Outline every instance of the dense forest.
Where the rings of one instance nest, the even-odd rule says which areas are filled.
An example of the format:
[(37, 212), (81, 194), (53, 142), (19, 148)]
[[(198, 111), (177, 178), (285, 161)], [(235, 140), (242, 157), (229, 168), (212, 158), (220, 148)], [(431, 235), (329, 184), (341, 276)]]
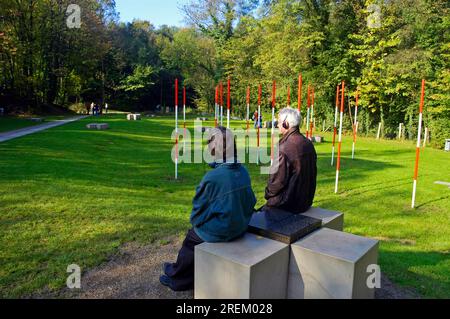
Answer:
[[(268, 108), (272, 82), (276, 79), (278, 86), (278, 108), (286, 105), (288, 88), (296, 95), (298, 75), (302, 73), (304, 86), (310, 84), (315, 86), (317, 120), (329, 127), (333, 123), (336, 85), (344, 79), (349, 89), (348, 104), (353, 107), (355, 90), (360, 90), (360, 127), (363, 133), (373, 134), (381, 121), (385, 137), (395, 137), (400, 123), (405, 123), (407, 138), (415, 138), (421, 79), (428, 80), (424, 124), (429, 128), (433, 144), (442, 147), (444, 138), (450, 138), (450, 1), (442, 0), (189, 0), (180, 8), (185, 14), (187, 28), (164, 26), (156, 29), (150, 21), (135, 21), (131, 23), (121, 23), (113, 0), (0, 0), (0, 105), (12, 112), (40, 112), (54, 106), (73, 108), (90, 102), (107, 103), (120, 110), (154, 110), (159, 105), (173, 106), (173, 84), (175, 78), (180, 78), (188, 89), (191, 106), (204, 111), (213, 109), (215, 85), (229, 77), (232, 81), (232, 101), (234, 114), (243, 117), (247, 85), (251, 87), (254, 108), (258, 83), (262, 84), (266, 98), (263, 107)], [(68, 21), (71, 17), (70, 4), (76, 2), (81, 9), (81, 28), (68, 28)]]

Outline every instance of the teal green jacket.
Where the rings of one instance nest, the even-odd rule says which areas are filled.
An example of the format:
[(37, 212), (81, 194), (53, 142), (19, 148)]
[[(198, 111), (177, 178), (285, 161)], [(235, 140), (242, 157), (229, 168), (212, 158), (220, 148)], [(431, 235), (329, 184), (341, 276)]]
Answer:
[(193, 200), (193, 207), (190, 220), (198, 236), (206, 242), (227, 242), (239, 237), (245, 233), (247, 229), (256, 203), (256, 199), (251, 186), (251, 181), (247, 171), (241, 164), (227, 163), (225, 164), (217, 164), (216, 168), (206, 174), (196, 190), (196, 194)]

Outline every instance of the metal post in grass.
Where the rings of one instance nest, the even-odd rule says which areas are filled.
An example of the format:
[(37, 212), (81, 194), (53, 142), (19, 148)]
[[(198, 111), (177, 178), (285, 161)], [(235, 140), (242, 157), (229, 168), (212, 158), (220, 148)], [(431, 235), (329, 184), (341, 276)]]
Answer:
[(311, 104), (310, 89), (311, 89), (309, 84), (308, 83), (307, 96), (307, 110), (306, 127), (306, 138), (309, 138), (309, 132), (310, 114), (310, 108)]
[(259, 166), (260, 160), (260, 138), (261, 118), (261, 105), (262, 91), (262, 87), (260, 83), (258, 90), (258, 103), (257, 120), (256, 118), (257, 126), (257, 163)]
[(357, 136), (358, 122), (357, 118), (358, 114), (359, 95), (359, 91), (357, 89), (355, 98), (356, 100), (355, 111), (355, 115), (353, 127), (353, 136), (352, 155), (352, 159), (354, 159), (355, 155), (355, 149)]
[(404, 123), (400, 123), (399, 126), (399, 132), (398, 137), (400, 141), (402, 138), (402, 124)]
[(230, 78), (228, 78), (227, 83), (227, 128), (230, 128), (230, 119), (231, 101), (231, 82)]
[(377, 140), (379, 140), (381, 135), (382, 123), (381, 121), (379, 124), (377, 136)]
[(336, 172), (335, 192), (337, 195), (338, 191), (338, 187), (340, 170), (341, 160), (342, 137), (343, 121), (344, 106), (345, 100), (345, 81), (343, 81), (342, 84), (341, 100), (340, 121), (339, 133), (338, 150), (338, 154)]
[(425, 93), (425, 79), (423, 79), (422, 82), (421, 97), (420, 102), (419, 115), (418, 132), (417, 136), (416, 155), (414, 174), (413, 188), (412, 201), (412, 208), (415, 208), (416, 195), (417, 185), (418, 176), (419, 162), (420, 154), (421, 140), (422, 124), (423, 116), (423, 112)]
[(337, 126), (339, 107), (339, 101), (340, 87), (339, 85), (337, 86), (336, 101), (335, 109), (334, 126), (333, 138), (332, 151), (331, 166), (335, 165), (334, 164), (335, 148), (336, 137), (337, 133)]
[(176, 79), (175, 82), (175, 132), (176, 136), (175, 145), (175, 179), (178, 179), (178, 142), (179, 144), (178, 137), (179, 137), (178, 134), (178, 79)]
[(251, 120), (249, 119), (250, 113), (250, 88), (248, 85), (247, 90), (247, 94), (246, 98), (247, 106), (246, 118), (247, 126), (247, 134), (249, 131), (250, 125), (249, 121)]
[(273, 165), (274, 159), (274, 147), (275, 127), (275, 115), (276, 95), (276, 81), (273, 81), (272, 94), (272, 118), (271, 137), (271, 165)]

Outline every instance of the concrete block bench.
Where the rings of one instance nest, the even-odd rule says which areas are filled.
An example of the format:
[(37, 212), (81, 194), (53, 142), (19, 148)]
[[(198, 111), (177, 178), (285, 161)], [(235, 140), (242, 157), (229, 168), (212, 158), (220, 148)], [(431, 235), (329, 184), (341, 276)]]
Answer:
[(289, 270), (287, 298), (293, 299), (374, 299), (375, 289), (368, 288), (367, 281), (369, 275), (367, 271), (368, 265), (377, 264), (378, 258), (378, 241), (326, 228), (322, 228), (291, 245), (291, 252)]
[(141, 114), (128, 114), (127, 116), (127, 120), (130, 121), (136, 121), (141, 120)]
[(105, 130), (109, 129), (109, 125), (106, 123), (91, 123), (93, 124), (88, 124), (86, 127), (91, 130)]
[(312, 207), (312, 208), (302, 215), (322, 220), (322, 227), (333, 229), (339, 231), (343, 231), (344, 219), (344, 214), (339, 212), (324, 209), (316, 207)]
[(195, 247), (195, 299), (286, 299), (289, 253), (289, 245), (248, 233), (243, 237), (230, 243), (204, 243)]

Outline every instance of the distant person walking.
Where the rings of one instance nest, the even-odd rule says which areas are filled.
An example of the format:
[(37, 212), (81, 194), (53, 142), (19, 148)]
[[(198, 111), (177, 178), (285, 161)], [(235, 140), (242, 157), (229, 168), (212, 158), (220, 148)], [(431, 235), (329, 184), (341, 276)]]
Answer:
[(105, 107), (105, 113), (108, 114), (108, 105), (106, 102)]
[(92, 115), (95, 116), (95, 104), (96, 103), (92, 102), (90, 108), (90, 112), (92, 112)]

